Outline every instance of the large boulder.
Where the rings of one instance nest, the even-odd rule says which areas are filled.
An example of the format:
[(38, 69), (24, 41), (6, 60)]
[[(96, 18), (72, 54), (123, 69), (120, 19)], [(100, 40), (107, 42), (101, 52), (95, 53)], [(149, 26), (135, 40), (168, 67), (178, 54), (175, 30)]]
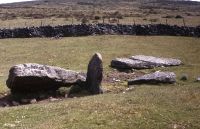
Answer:
[(146, 69), (155, 67), (155, 64), (153, 63), (146, 62), (138, 60), (134, 60), (129, 58), (116, 58), (117, 59), (113, 59), (111, 62), (111, 67), (119, 69)]
[(77, 72), (69, 70), (66, 70), (62, 68), (52, 66), (36, 64), (34, 63), (30, 63), (26, 64), (21, 64), (11, 67), (7, 81), (6, 80), (7, 87), (11, 89), (11, 91), (27, 92), (31, 92), (49, 90), (53, 90), (57, 89), (62, 86), (70, 86), (74, 84), (83, 83), (85, 82), (86, 78)]
[(171, 72), (162, 72), (156, 71), (158, 72), (147, 74), (145, 75), (128, 81), (128, 85), (132, 85), (143, 84), (155, 84), (164, 83), (171, 84), (176, 82), (176, 77), (175, 73)]
[(177, 59), (168, 58), (164, 58), (160, 57), (162, 58), (150, 56), (140, 55), (135, 55), (137, 56), (132, 56), (131, 59), (135, 60), (144, 61), (150, 63), (154, 63), (157, 67), (164, 66), (177, 66), (182, 64), (181, 60)]
[(102, 58), (101, 54), (97, 53), (95, 53), (93, 57), (91, 59), (88, 65), (88, 68), (86, 82), (86, 89), (92, 94), (98, 94), (102, 93), (102, 92), (101, 88), (100, 88), (103, 77), (103, 67)]

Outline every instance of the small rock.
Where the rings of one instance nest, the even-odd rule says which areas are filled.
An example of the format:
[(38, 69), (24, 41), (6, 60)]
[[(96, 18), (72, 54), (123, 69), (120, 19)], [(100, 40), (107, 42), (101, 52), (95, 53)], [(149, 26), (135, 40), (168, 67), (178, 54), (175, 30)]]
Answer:
[(30, 99), (21, 99), (21, 103), (26, 104), (30, 103)]
[(196, 81), (199, 82), (200, 82), (200, 77), (197, 77)]
[(65, 98), (68, 98), (68, 94), (65, 94)]
[(15, 106), (19, 106), (20, 104), (18, 102), (14, 101), (12, 101), (12, 105)]
[(133, 91), (134, 89), (134, 87), (129, 87), (131, 88), (127, 88), (126, 91)]
[(176, 77), (175, 73), (171, 72), (161, 72), (157, 71), (157, 72), (149, 74), (147, 74), (143, 76), (128, 81), (128, 85), (141, 84), (151, 84), (166, 83), (171, 84), (176, 82)]
[(58, 101), (60, 99), (58, 99), (51, 97), (49, 98), (50, 102)]
[(13, 128), (17, 126), (14, 124), (9, 123), (5, 123), (3, 126), (10, 128)]
[(116, 80), (114, 81), (116, 82), (120, 82), (120, 80), (118, 79)]
[(31, 102), (29, 103), (33, 104), (37, 103), (37, 100), (35, 99), (33, 99), (29, 101)]
[(10, 106), (9, 103), (5, 102), (1, 102), (3, 103), (0, 103), (0, 107), (9, 107)]
[(121, 80), (114, 78), (113, 77), (113, 81), (118, 82), (122, 81)]

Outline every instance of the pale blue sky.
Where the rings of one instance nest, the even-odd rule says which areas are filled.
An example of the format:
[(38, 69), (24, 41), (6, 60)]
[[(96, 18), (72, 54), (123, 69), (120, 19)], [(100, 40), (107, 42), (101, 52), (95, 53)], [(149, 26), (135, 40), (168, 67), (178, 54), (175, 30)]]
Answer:
[[(0, 0), (0, 4), (3, 3), (11, 3), (16, 2), (29, 1), (33, 1), (31, 0)], [(199, 1), (200, 3), (200, 0), (191, 0), (194, 1)]]

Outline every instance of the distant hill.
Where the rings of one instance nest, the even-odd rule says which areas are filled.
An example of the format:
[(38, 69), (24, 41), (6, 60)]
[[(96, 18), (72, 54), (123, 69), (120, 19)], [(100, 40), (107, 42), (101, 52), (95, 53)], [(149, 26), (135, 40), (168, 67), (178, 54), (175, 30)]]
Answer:
[[(20, 19), (19, 22), (23, 21), (24, 22), (30, 22), (26, 19), (34, 19), (34, 21), (37, 19), (53, 19), (54, 21), (47, 21), (46, 25), (58, 20), (57, 24), (74, 23), (91, 22), (90, 23), (102, 22), (103, 18), (107, 18), (107, 20), (112, 23), (115, 23), (119, 20), (113, 19), (108, 19), (109, 18), (118, 18), (122, 23), (129, 24), (134, 22), (142, 24), (159, 23), (168, 23), (172, 24), (183, 25), (181, 18), (185, 18), (185, 21), (191, 25), (198, 25), (200, 22), (200, 2), (189, 1), (179, 0), (40, 0), (36, 1), (26, 2), (0, 5), (0, 12), (1, 10), (0, 17), (3, 25), (7, 26), (7, 20), (14, 20), (15, 26), (20, 25), (16, 21), (16, 19)], [(12, 21), (8, 22), (13, 25)], [(31, 23), (35, 26), (37, 24)], [(168, 21), (165, 21), (167, 17)], [(38, 26), (41, 23), (37, 23)], [(22, 23), (26, 25), (28, 24)]]

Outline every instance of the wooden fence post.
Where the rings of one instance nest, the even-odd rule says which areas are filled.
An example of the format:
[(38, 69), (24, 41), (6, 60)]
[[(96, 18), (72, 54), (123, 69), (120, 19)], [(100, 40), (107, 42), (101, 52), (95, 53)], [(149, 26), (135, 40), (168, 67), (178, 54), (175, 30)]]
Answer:
[(72, 15), (71, 23), (73, 26), (74, 22), (73, 16)]
[(134, 25), (136, 25), (135, 19), (133, 19)]
[(40, 27), (41, 26), (43, 26), (43, 23), (41, 19)]
[(186, 26), (184, 17), (183, 19), (183, 23), (184, 27)]

